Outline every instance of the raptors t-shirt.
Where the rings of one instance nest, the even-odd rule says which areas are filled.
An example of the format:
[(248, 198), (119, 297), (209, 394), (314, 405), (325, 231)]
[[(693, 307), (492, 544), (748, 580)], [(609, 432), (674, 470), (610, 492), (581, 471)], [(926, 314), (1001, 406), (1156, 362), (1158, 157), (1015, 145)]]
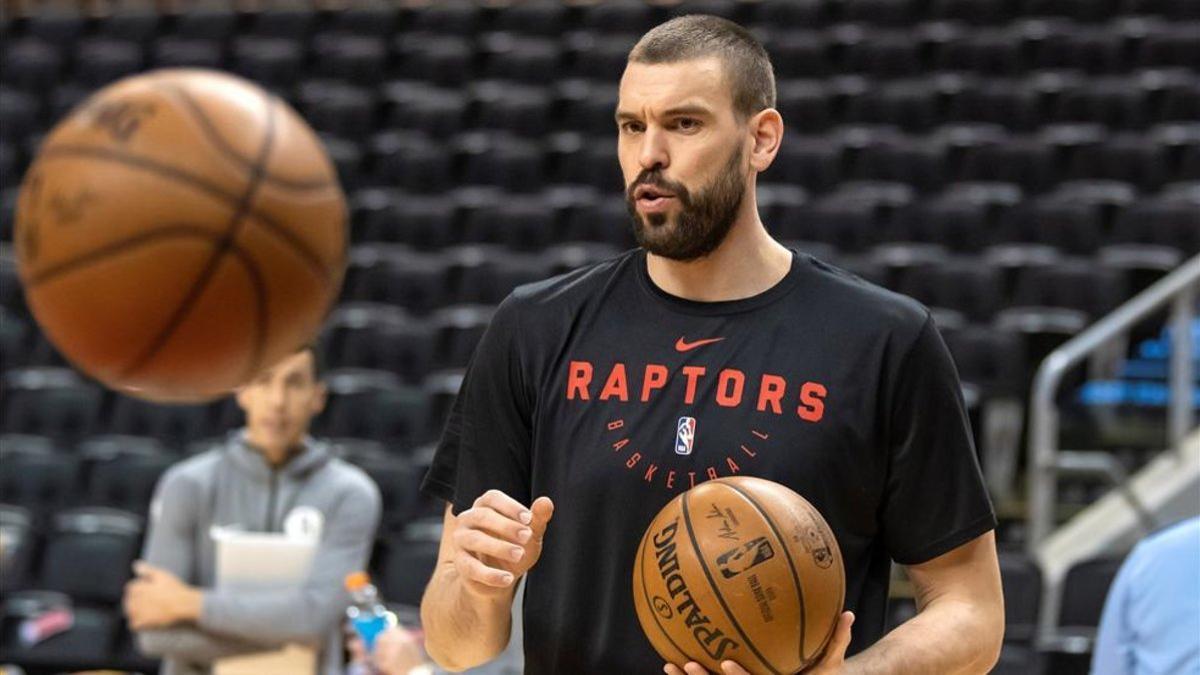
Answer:
[(676, 495), (703, 481), (724, 476), (756, 476), (783, 483), (810, 501), (828, 520), (844, 556), (847, 608), (857, 613), (850, 654), (869, 647), (883, 635), (891, 559), (906, 565), (928, 561), (994, 528), (996, 520), (982, 482), (956, 371), (926, 308), (797, 251), (787, 277), (759, 295), (734, 301), (700, 302), (673, 297), (652, 283), (644, 250), (634, 249), (617, 258), (516, 289), (500, 306), (471, 360), (423, 490), (451, 502), (457, 514), (488, 489), (499, 489), (525, 504), (544, 494), (556, 503), (540, 560), (527, 576), (523, 612), (527, 674), (658, 673), (663, 665), (640, 629), (632, 598), (632, 569), (639, 540), (656, 513)]

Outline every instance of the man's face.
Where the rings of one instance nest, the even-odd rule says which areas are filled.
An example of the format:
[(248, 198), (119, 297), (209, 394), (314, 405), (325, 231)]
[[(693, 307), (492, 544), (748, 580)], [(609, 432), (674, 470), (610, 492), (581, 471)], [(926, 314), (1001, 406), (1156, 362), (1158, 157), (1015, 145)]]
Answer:
[(263, 371), (237, 393), (237, 400), (245, 415), (250, 443), (271, 452), (280, 452), (296, 444), (307, 432), (311, 421), (323, 408), (325, 401), (325, 386), (314, 378), (314, 357), (310, 350), (306, 349), (293, 354), (274, 366)]
[(711, 253), (721, 244), (735, 220), (745, 194), (747, 177), (746, 152), (748, 138), (743, 124), (738, 122), (720, 60), (714, 57), (667, 64), (629, 63), (621, 80), (617, 113), (618, 135), (618, 154), (626, 186), (626, 196), (637, 242), (649, 252), (674, 260), (688, 261)]

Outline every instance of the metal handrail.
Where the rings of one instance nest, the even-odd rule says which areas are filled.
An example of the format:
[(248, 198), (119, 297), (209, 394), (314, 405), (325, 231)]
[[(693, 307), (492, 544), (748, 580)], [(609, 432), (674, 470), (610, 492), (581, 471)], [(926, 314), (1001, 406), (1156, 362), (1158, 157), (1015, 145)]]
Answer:
[(1060, 421), (1055, 398), (1066, 372), (1111, 339), (1171, 302), (1170, 396), (1168, 418), (1168, 439), (1171, 447), (1180, 448), (1185, 436), (1194, 424), (1191, 390), (1193, 378), (1193, 362), (1191, 324), (1196, 312), (1197, 293), (1200, 288), (1200, 255), (1197, 255), (1049, 354), (1040, 365), (1034, 380), (1030, 399), (1029, 454), (1028, 546), (1031, 552), (1053, 531), (1056, 506), (1059, 463), (1058, 440)]

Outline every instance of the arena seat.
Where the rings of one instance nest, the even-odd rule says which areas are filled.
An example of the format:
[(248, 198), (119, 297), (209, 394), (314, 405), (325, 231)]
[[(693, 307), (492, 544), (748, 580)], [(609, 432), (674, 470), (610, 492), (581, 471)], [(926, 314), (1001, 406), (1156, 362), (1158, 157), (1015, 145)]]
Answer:
[[(2, 50), (5, 67), (0, 73), (0, 81), (3, 85), (42, 95), (59, 81), (64, 69), (64, 59), (60, 52), (51, 44), (39, 39), (29, 37), (12, 40), (6, 40)], [(5, 99), (10, 95), (9, 91), (4, 91)]]
[(907, 273), (897, 287), (900, 292), (913, 297), (930, 306), (951, 309), (961, 312), (973, 321), (986, 322), (1003, 306), (1004, 298), (1003, 278), (1001, 270), (976, 257), (962, 257), (956, 258), (943, 256), (936, 264), (916, 266)]
[(113, 8), (96, 27), (97, 34), (102, 36), (131, 41), (145, 46), (162, 30), (163, 18), (162, 14), (149, 7), (133, 5), (128, 6), (122, 5)]
[(293, 85), (299, 82), (301, 74), (305, 72), (305, 61), (304, 46), (297, 40), (291, 40), (285, 37), (264, 37), (248, 35), (236, 38), (233, 43), (233, 70), (243, 76), (273, 88), (282, 88)]
[(501, 133), (474, 132), (460, 135), (453, 141), (452, 150), (458, 157), (462, 170), (458, 177), (465, 185), (489, 185), (511, 192), (532, 192), (540, 189), (546, 182), (543, 149), (538, 142)]
[[(498, 243), (513, 251), (539, 251), (558, 240), (555, 225), (555, 213), (542, 195), (510, 194), (492, 209), (486, 211), (478, 210), (468, 216), (463, 224), (462, 241), (466, 243)], [(533, 273), (541, 273), (535, 269)]]
[[(551, 97), (545, 87), (518, 83), (507, 80), (479, 80), (470, 86), (473, 107), (478, 111), (476, 122), (478, 127), (508, 132), (530, 138), (538, 138), (544, 135), (550, 124)], [(551, 68), (543, 77), (551, 78), (556, 74)]]
[(65, 506), (74, 498), (79, 472), (79, 462), (77, 457), (57, 451), (55, 446), (46, 439), (39, 441), (20, 436), (8, 434), (3, 436), (3, 444), (0, 448), (0, 502), (27, 508), (40, 527), (56, 511)]
[(56, 516), (42, 556), (39, 587), (64, 593), (79, 601), (112, 604), (120, 603), (125, 584), (132, 576), (132, 564), (138, 553), (144, 520), (134, 514), (119, 510), (95, 507), (83, 507), (59, 512)]
[(327, 360), (343, 367), (381, 369), (397, 373), (407, 382), (419, 383), (430, 370), (435, 347), (433, 329), (427, 322), (415, 319), (399, 308), (392, 305), (369, 303), (344, 303), (332, 313), (326, 323), (321, 344), (326, 349)]
[(444, 191), (453, 184), (453, 156), (425, 134), (411, 131), (386, 131), (374, 135), (367, 143), (367, 161), (369, 165), (373, 183), (398, 188), (416, 193), (431, 193)]
[(166, 443), (179, 446), (204, 436), (210, 432), (212, 420), (209, 407), (202, 405), (159, 404), (123, 395), (114, 395), (112, 407), (103, 426), (109, 433), (157, 438)]
[(398, 65), (397, 71), (400, 76), (409, 80), (424, 80), (436, 86), (456, 88), (465, 85), (475, 77), (474, 60), (474, 51), (469, 41), (462, 37), (412, 33), (399, 34), (392, 42), (392, 53)]
[(0, 92), (0, 138), (13, 142), (21, 142), (30, 134), (40, 128), (39, 113), (39, 103), (36, 97), (28, 93), (13, 89), (3, 88)]
[(528, 35), (535, 35), (545, 37), (555, 37), (569, 27), (570, 11), (566, 5), (556, 0), (530, 0), (521, 3), (508, 6), (494, 17), (494, 26), (499, 30)]
[(387, 71), (388, 47), (383, 37), (369, 37), (362, 35), (345, 34), (338, 32), (328, 32), (316, 35), (312, 38), (310, 51), (316, 66), (315, 73), (317, 77), (334, 79), (363, 87), (374, 87), (380, 84)]
[(0, 596), (29, 587), (38, 543), (38, 532), (34, 526), (34, 519), (28, 510), (16, 505), (0, 504), (0, 541), (4, 542), (0, 549)]
[(653, 27), (661, 18), (652, 6), (638, 0), (614, 0), (610, 2), (590, 4), (584, 7), (581, 20), (585, 28), (606, 33), (641, 33)]
[(349, 140), (362, 140), (369, 136), (375, 127), (376, 107), (376, 97), (372, 90), (333, 80), (311, 79), (300, 84), (298, 94), (300, 109), (316, 130)]
[(465, 93), (454, 88), (443, 88), (412, 80), (394, 80), (383, 85), (381, 96), (383, 108), (384, 124), (388, 129), (402, 129), (422, 132), (428, 136), (436, 138), (445, 138), (459, 132), (466, 124), (466, 118), (469, 101)]
[[(819, 30), (796, 28), (777, 31), (769, 41), (771, 53), (777, 56), (777, 77), (782, 79), (793, 78), (820, 78), (833, 74), (834, 66), (829, 59), (829, 37)], [(783, 23), (776, 26), (803, 26), (806, 24), (795, 24)]]
[(428, 432), (426, 428), (428, 398), (420, 387), (406, 386), (398, 375), (390, 371), (361, 369), (338, 369), (328, 373), (325, 379), (329, 394), (325, 409), (314, 423), (315, 433), (328, 436), (368, 438), (386, 443), (403, 443), (420, 442)]
[[(150, 64), (162, 68), (185, 67), (210, 68), (221, 68), (225, 62), (221, 45), (216, 41), (167, 35), (155, 40), (150, 50)], [(250, 59), (246, 60), (245, 65), (250, 65)]]
[(185, 37), (198, 38), (213, 40), (222, 40), (236, 33), (238, 16), (231, 6), (216, 4), (201, 4), (186, 11), (172, 15), (169, 22), (174, 34)]
[(491, 306), (457, 305), (437, 310), (430, 318), (437, 336), (436, 343), (438, 347), (434, 362), (438, 368), (456, 368), (465, 367), (490, 320), (495, 308)]
[[(123, 621), (119, 609), (84, 605), (74, 605), (64, 594), (44, 591), (24, 591), (12, 595), (4, 602), (3, 613), (0, 617), (0, 659), (53, 667), (68, 664), (104, 664), (111, 657)], [(49, 607), (70, 607), (72, 620), (70, 629), (32, 645), (21, 640), (21, 625), (25, 620), (40, 617)]]
[(363, 470), (379, 487), (382, 500), (382, 512), (379, 533), (398, 532), (416, 515), (420, 481), (423, 477), (407, 462), (402, 450), (388, 443), (389, 450), (368, 449), (362, 446), (348, 450), (342, 458)]
[(306, 39), (318, 23), (318, 15), (315, 8), (299, 4), (288, 4), (279, 6), (269, 6), (251, 16), (247, 30), (252, 34), (268, 37), (288, 38), (302, 40)]
[(446, 1), (423, 6), (410, 14), (411, 28), (416, 31), (427, 31), (457, 35), (471, 35), (480, 28), (483, 18), (483, 8), (470, 0), (446, 0)]
[(169, 452), (165, 445), (154, 438), (127, 436), (104, 436), (92, 438), (80, 444), (78, 452), (84, 467), (85, 487), (81, 501), (84, 505), (116, 508), (145, 517), (150, 507), (151, 498), (159, 478), (179, 458)]
[(66, 441), (74, 441), (90, 433), (97, 427), (102, 401), (102, 392), (97, 386), (86, 382), (73, 371), (65, 368), (31, 368), (7, 370), (3, 376), (4, 406), (0, 427), (8, 433), (44, 433)]
[(1143, 199), (1125, 209), (1117, 218), (1112, 237), (1113, 241), (1164, 245), (1180, 249), (1186, 256), (1200, 252), (1200, 188), (1181, 188), (1177, 193), (1163, 192)]
[(516, 82), (543, 83), (557, 78), (561, 65), (561, 48), (559, 42), (552, 39), (522, 36), (509, 32), (491, 32), (478, 35), (479, 47), (478, 54), (482, 64), (482, 77)]
[(399, 7), (388, 3), (364, 3), (347, 6), (327, 17), (334, 33), (374, 37), (384, 37), (392, 35), (398, 30), (400, 19)]
[(383, 595), (392, 601), (407, 605), (418, 606), (426, 586), (436, 565), (440, 534), (441, 517), (427, 521), (419, 521), (409, 524), (400, 535), (387, 538), (383, 553), (382, 569), (378, 577)]
[(102, 38), (93, 38), (79, 42), (76, 46), (76, 65), (74, 72), (76, 79), (88, 87), (98, 88), (123, 77), (145, 70), (144, 56), (142, 46), (131, 41)]

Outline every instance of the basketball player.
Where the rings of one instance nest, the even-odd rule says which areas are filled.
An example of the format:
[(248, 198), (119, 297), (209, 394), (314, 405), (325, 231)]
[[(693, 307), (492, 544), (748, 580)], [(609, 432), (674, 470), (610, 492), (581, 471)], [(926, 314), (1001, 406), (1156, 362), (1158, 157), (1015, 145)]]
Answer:
[[(756, 180), (773, 162), (784, 136), (770, 61), (749, 32), (721, 18), (686, 15), (645, 34), (629, 54), (616, 112), (618, 153), (638, 247), (611, 260), (517, 289), (502, 303), (472, 358), (424, 488), (448, 501), (439, 564), (421, 602), (428, 652), (452, 671), (487, 661), (507, 644), (512, 587), (524, 575), (526, 673), (649, 673), (665, 669), (639, 627), (632, 600), (632, 569), (637, 545), (652, 518), (670, 499), (704, 480), (741, 474), (784, 483), (812, 502), (832, 525), (845, 560), (847, 613), (843, 615), (825, 657), (811, 673), (984, 673), (997, 659), (1002, 640), (1003, 612), (991, 504), (983, 487), (955, 368), (926, 308), (775, 242), (757, 213)], [(914, 619), (883, 635), (891, 561), (905, 565), (921, 610)], [(703, 673), (693, 664), (666, 664), (667, 673)], [(745, 672), (727, 661), (725, 673)]]
[[(328, 446), (307, 436), (310, 422), (324, 407), (326, 392), (315, 351), (307, 346), (266, 371), (237, 392), (237, 401), (247, 417), (245, 428), (231, 435), (225, 444), (168, 469), (156, 489), (143, 559), (134, 565), (137, 577), (127, 585), (123, 604), (131, 629), (136, 631), (140, 650), (150, 656), (162, 658), (164, 675), (206, 674), (217, 659), (278, 648), (292, 642), (320, 647), (319, 673), (342, 673), (341, 623), (350, 600), (341, 582), (347, 574), (366, 567), (380, 514), (381, 499), (377, 486), (359, 469), (331, 456)], [(234, 592), (214, 588), (215, 554), (210, 527), (228, 526), (254, 532), (307, 531), (321, 538), (308, 579), (299, 588)]]

